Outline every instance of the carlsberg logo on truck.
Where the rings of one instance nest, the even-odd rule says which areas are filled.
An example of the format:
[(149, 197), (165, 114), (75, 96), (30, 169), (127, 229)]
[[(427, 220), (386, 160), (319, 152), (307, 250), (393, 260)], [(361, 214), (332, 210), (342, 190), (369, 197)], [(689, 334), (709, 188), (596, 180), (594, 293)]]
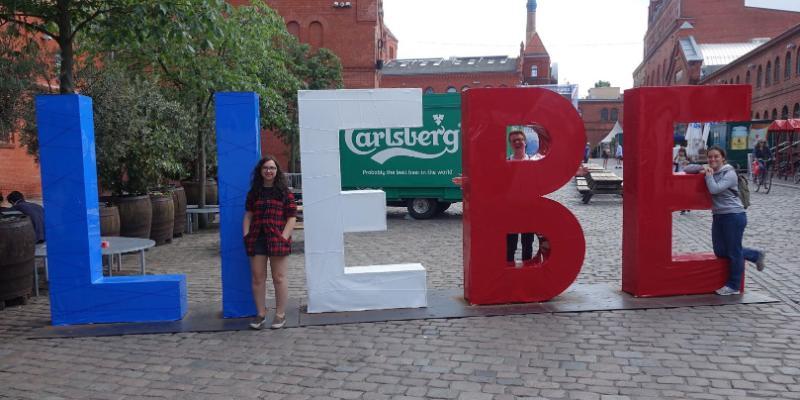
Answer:
[(344, 139), (347, 149), (353, 154), (363, 156), (369, 156), (372, 160), (381, 165), (390, 160), (399, 157), (405, 157), (417, 159), (435, 159), (447, 154), (458, 153), (460, 140), (460, 121), (457, 129), (447, 129), (444, 123), (445, 115), (435, 113), (432, 117), (437, 129), (429, 130), (422, 128), (399, 128), (373, 129), (352, 129), (344, 131)]

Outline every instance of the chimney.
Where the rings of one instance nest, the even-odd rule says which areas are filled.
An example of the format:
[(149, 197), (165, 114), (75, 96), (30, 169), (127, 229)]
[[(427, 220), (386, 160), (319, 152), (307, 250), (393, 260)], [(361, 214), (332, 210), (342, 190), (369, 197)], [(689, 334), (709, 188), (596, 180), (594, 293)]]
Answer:
[(527, 14), (526, 37), (526, 44), (528, 43), (533, 35), (536, 31), (536, 12), (537, 4), (536, 0), (528, 0), (527, 5)]

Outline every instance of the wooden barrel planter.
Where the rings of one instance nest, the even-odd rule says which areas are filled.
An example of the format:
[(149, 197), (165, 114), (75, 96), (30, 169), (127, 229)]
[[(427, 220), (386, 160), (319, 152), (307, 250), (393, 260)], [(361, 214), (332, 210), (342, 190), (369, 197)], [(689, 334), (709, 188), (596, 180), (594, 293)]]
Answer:
[(185, 192), (183, 187), (175, 187), (171, 190), (174, 209), (174, 216), (173, 237), (179, 237), (186, 232), (186, 209), (187, 201)]
[(120, 218), (120, 236), (127, 237), (150, 238), (151, 225), (152, 219), (152, 209), (150, 197), (146, 195), (120, 196), (114, 198), (114, 203), (118, 209)]
[(22, 299), (23, 304), (31, 293), (33, 288), (33, 273), (36, 238), (32, 223), (28, 217), (23, 216), (0, 217), (0, 309), (4, 308), (6, 301)]
[[(185, 191), (187, 204), (197, 205), (199, 204), (200, 196), (199, 182), (195, 181), (186, 181), (181, 183)], [(206, 198), (206, 205), (214, 205), (218, 204), (218, 189), (216, 181), (209, 179), (206, 184), (205, 188)]]
[(118, 208), (116, 206), (101, 204), (99, 208), (101, 236), (120, 236), (120, 217)]
[(158, 194), (150, 194), (150, 198), (152, 207), (152, 222), (150, 234), (150, 238), (156, 242), (156, 245), (162, 245), (172, 240), (174, 223), (174, 207), (171, 193)]

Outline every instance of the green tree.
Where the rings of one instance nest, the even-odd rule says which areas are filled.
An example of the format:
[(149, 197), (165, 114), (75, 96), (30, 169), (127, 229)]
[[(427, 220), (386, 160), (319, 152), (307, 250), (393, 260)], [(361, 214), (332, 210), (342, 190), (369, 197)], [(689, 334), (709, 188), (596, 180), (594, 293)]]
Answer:
[(610, 81), (606, 81), (600, 80), (596, 82), (594, 86), (595, 88), (606, 87), (610, 87), (611, 85)]
[[(13, 24), (24, 28), (28, 31), (42, 33), (56, 40), (60, 49), (59, 78), (59, 88), (61, 93), (75, 93), (74, 71), (75, 67), (75, 48), (74, 44), (78, 33), (87, 28), (100, 17), (115, 12), (123, 15), (135, 1), (132, 0), (0, 0), (0, 23)], [(6, 31), (3, 33), (11, 33), (14, 31)]]
[(42, 51), (40, 45), (36, 39), (24, 38), (20, 34), (18, 26), (12, 24), (0, 22), (0, 32), (6, 32), (0, 36), (0, 93), (0, 140), (9, 141), (14, 138), (14, 134), (18, 129), (26, 127), (25, 121), (32, 118), (32, 94), (47, 89), (45, 85), (50, 82), (49, 70), (44, 59), (48, 53)]
[[(262, 99), (262, 122), (265, 127), (281, 131), (293, 123), (286, 112), (289, 106), (281, 95), (284, 91), (299, 86), (297, 78), (287, 68), (284, 44), (291, 39), (279, 15), (259, 1), (249, 6), (233, 7), (223, 0), (187, 0), (167, 4), (154, 3), (140, 4), (125, 14), (113, 13), (90, 33), (99, 51), (113, 52), (115, 60), (158, 80), (168, 97), (176, 100), (189, 110), (196, 143), (197, 158), (195, 177), (204, 185), (207, 173), (207, 155), (213, 148), (213, 94), (218, 91), (255, 91)], [(200, 190), (202, 207), (205, 203), (204, 190)]]
[(93, 99), (93, 103), (98, 175), (101, 184), (118, 195), (126, 193), (143, 194), (155, 186), (164, 183), (165, 179), (182, 175), (185, 171), (180, 159), (188, 151), (187, 146), (191, 141), (190, 135), (185, 128), (189, 123), (188, 114), (178, 102), (166, 99), (161, 93), (157, 84), (148, 78), (130, 76), (124, 69), (107, 60), (102, 69), (92, 70), (79, 86), (81, 92)]

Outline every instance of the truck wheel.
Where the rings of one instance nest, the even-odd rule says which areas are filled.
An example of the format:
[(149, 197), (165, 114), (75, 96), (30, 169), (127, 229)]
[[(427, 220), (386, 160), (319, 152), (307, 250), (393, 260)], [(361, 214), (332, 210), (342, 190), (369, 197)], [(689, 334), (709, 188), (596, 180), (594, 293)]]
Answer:
[(438, 203), (435, 199), (423, 198), (416, 198), (412, 199), (409, 199), (407, 203), (407, 209), (412, 218), (417, 219), (430, 219), (435, 215), (438, 208)]
[(451, 205), (451, 203), (449, 202), (438, 202), (438, 205), (436, 213), (438, 215), (440, 215), (446, 212), (446, 211)]

